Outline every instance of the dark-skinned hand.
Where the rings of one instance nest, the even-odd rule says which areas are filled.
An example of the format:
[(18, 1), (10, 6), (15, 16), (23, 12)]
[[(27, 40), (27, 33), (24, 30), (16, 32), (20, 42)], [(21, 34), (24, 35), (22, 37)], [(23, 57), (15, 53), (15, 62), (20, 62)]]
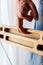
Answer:
[[(17, 22), (17, 27), (19, 32), (22, 33), (27, 34), (28, 33), (26, 29), (24, 28), (23, 27), (23, 20), (25, 19), (29, 21), (30, 23), (34, 18), (37, 22), (38, 18), (38, 13), (35, 5), (32, 0), (16, 0), (16, 10)], [(30, 14), (28, 16), (28, 14), (30, 10)]]

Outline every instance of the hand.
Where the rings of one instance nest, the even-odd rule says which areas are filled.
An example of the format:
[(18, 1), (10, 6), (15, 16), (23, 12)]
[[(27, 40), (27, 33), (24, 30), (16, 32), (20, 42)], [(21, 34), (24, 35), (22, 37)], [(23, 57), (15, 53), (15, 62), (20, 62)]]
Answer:
[[(33, 0), (17, 0), (17, 5), (16, 3), (17, 7), (16, 5), (17, 10), (16, 8), (17, 21), (17, 27), (19, 32), (26, 34), (28, 33), (24, 27), (23, 29), (23, 19), (25, 19), (29, 21), (32, 21), (33, 19), (38, 20), (38, 14), (35, 4), (31, 1)], [(30, 10), (30, 15), (28, 15), (28, 13)]]

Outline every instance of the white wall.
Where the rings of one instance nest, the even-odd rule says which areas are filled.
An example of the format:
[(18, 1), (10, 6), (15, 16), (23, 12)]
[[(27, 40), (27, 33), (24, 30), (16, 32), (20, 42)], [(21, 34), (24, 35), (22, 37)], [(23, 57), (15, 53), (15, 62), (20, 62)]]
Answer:
[[(11, 45), (9, 45), (5, 43), (0, 43), (0, 53), (2, 53), (0, 54), (0, 65), (18, 65), (17, 63), (18, 63), (18, 60), (17, 57), (18, 57), (18, 48), (17, 48)], [(14, 0), (1, 0), (1, 21), (0, 21), (0, 25), (9, 25), (9, 26), (14, 26), (15, 25), (14, 22), (15, 20), (14, 19), (15, 17), (14, 17), (15, 15), (14, 15), (14, 4), (13, 3), (14, 3)], [(4, 49), (2, 48), (2, 45), (3, 45)], [(3, 44), (1, 45), (1, 44)], [(4, 51), (4, 50), (6, 50)]]

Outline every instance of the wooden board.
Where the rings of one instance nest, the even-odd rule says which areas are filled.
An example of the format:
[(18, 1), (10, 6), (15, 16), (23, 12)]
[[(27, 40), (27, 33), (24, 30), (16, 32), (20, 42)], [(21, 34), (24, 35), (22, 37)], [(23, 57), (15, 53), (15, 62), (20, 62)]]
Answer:
[(19, 33), (16, 27), (6, 26), (0, 26), (0, 41), (3, 42), (1, 41), (15, 45), (18, 47), (25, 49), (29, 51), (40, 55), (43, 56), (43, 31), (40, 31), (31, 29), (27, 29), (27, 32), (28, 30), (29, 34), (23, 34)]

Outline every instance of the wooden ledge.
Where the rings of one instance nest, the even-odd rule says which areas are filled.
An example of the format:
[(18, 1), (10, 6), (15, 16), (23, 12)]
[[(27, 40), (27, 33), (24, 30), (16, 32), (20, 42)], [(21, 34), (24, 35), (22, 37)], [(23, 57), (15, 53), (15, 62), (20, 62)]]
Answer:
[(27, 32), (28, 30), (29, 34), (23, 34), (19, 33), (16, 27), (4, 26), (0, 26), (0, 41), (3, 42), (1, 41), (5, 42), (15, 45), (18, 47), (23, 48), (29, 51), (40, 55), (43, 56), (43, 31), (35, 30), (31, 29), (27, 29)]

